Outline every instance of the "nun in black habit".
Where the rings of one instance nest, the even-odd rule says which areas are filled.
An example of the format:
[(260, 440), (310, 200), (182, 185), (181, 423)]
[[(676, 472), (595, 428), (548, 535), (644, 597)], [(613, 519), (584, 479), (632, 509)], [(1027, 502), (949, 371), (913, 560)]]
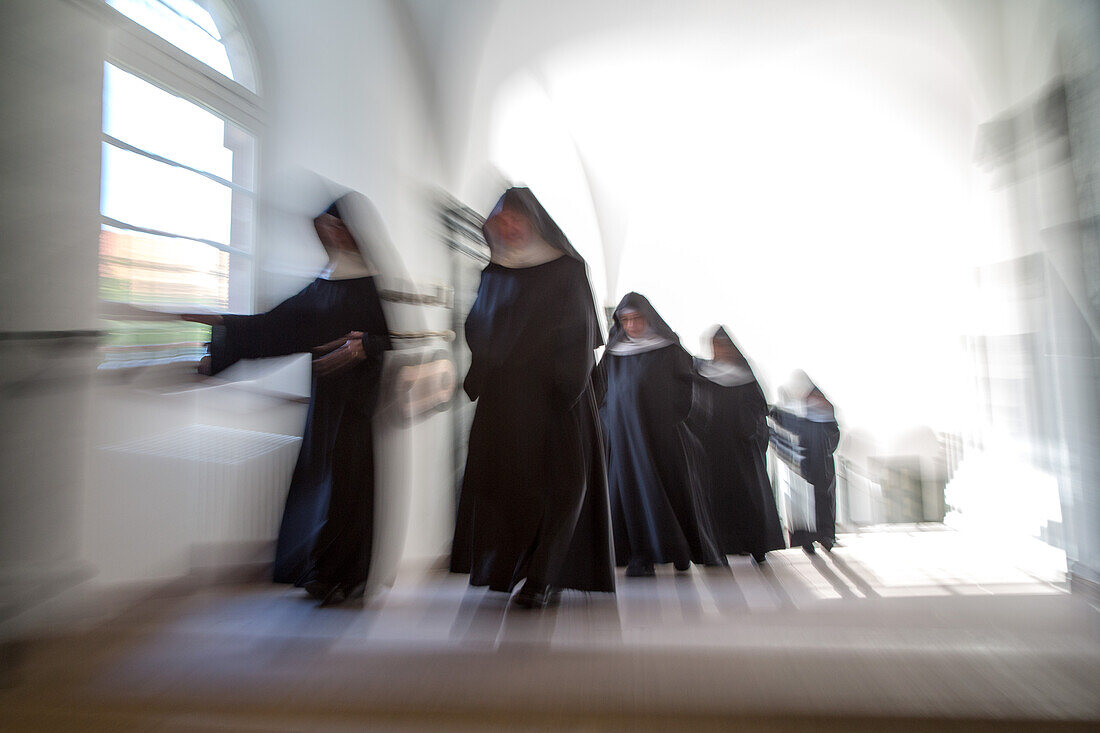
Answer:
[(695, 359), (695, 368), (700, 377), (699, 394), (705, 417), (699, 428), (705, 459), (704, 481), (711, 505), (715, 534), (721, 551), (726, 554), (751, 554), (757, 563), (764, 562), (768, 551), (782, 549), (785, 545), (777, 507), (766, 469), (766, 453), (769, 441), (768, 408), (763, 391), (746, 359), (722, 326), (712, 336), (713, 360)]
[(633, 292), (626, 295), (615, 310), (608, 345), (597, 372), (605, 391), (601, 413), (605, 435), (617, 565), (627, 565), (627, 576), (654, 576), (654, 564), (673, 563), (677, 570), (689, 570), (690, 564), (725, 565), (727, 561), (714, 540), (707, 503), (698, 472), (702, 451), (686, 422), (692, 407), (694, 374), (691, 357), (681, 346), (678, 338), (644, 297)]
[(469, 573), (471, 584), (509, 593), (522, 578), (526, 581), (512, 601), (522, 606), (540, 608), (557, 602), (562, 588), (608, 592), (614, 589), (608, 497), (597, 410), (591, 381), (596, 349), (602, 342), (586, 264), (528, 188), (509, 188), (484, 223), (483, 232), (491, 250), (491, 261), (483, 270), (477, 297), (464, 325), (472, 363), (462, 386), (476, 404), (460, 496), (450, 567), (452, 572)]
[(817, 386), (802, 372), (798, 372), (787, 392), (794, 397), (795, 404), (785, 407), (772, 407), (771, 416), (775, 423), (796, 435), (802, 452), (800, 475), (812, 488), (812, 510), (810, 514), (814, 526), (797, 526), (792, 523), (790, 529), (790, 546), (798, 546), (811, 555), (814, 551), (814, 542), (819, 543), (827, 551), (831, 551), (835, 543), (836, 506), (834, 453), (839, 443), (840, 434), (834, 407)]
[(310, 352), (321, 358), (314, 360), (310, 404), (300, 451), (289, 488), (278, 535), (273, 581), (300, 586), (327, 606), (363, 595), (371, 563), (375, 478), (372, 418), (379, 396), (383, 352), (392, 346), (376, 283), (375, 252), (384, 259), (388, 245), (376, 211), (361, 193), (345, 194), (314, 219), (314, 228), (330, 259), (327, 267), (312, 283), (268, 312), (254, 315), (183, 315), (183, 319), (206, 323), (213, 327), (209, 352), (200, 371), (215, 375), (240, 360)]

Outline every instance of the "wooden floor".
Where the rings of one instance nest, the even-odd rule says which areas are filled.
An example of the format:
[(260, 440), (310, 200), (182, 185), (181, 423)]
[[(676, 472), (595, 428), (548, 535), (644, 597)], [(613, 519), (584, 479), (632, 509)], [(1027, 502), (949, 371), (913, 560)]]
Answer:
[(565, 593), (561, 607), (541, 613), (513, 608), (504, 595), (468, 588), (463, 577), (428, 571), (405, 572), (394, 587), (356, 608), (317, 609), (300, 592), (266, 584), (221, 585), (147, 599), (107, 622), (8, 649), (10, 678), (0, 696), (0, 730), (300, 731), (389, 730), (634, 730), (1092, 730), (1100, 720), (1100, 612), (1063, 589), (1064, 559), (1040, 543), (1009, 544), (935, 527), (908, 527), (841, 536), (842, 548), (810, 557), (798, 549), (774, 553), (759, 567), (746, 558), (731, 558), (731, 571), (659, 569), (656, 579), (620, 579), (617, 595)]

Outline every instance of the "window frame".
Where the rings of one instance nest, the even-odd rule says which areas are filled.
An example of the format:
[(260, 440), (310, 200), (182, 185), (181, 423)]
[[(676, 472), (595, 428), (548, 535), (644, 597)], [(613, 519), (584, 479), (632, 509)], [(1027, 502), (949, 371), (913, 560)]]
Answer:
[[(100, 142), (154, 161), (187, 170), (228, 187), (233, 197), (244, 196), (252, 201), (251, 225), (243, 240), (232, 234), (229, 243), (184, 237), (226, 252), (247, 262), (247, 274), (238, 272), (230, 265), (230, 289), (244, 275), (247, 295), (233, 311), (252, 313), (256, 307), (257, 254), (255, 245), (259, 214), (259, 187), (262, 138), (266, 127), (266, 117), (259, 92), (262, 88), (257, 68), (256, 47), (249, 37), (239, 14), (229, 0), (198, 3), (210, 12), (216, 24), (227, 15), (234, 30), (226, 44), (231, 65), (244, 61), (249, 68), (245, 72), (254, 83), (256, 92), (212, 68), (107, 4), (106, 0), (71, 0), (94, 12), (103, 24), (107, 36), (103, 61), (166, 92), (179, 97), (232, 124), (252, 138), (252, 153), (247, 177), (252, 183), (251, 190), (235, 181), (241, 178), (234, 169), (233, 181), (134, 146), (107, 134), (100, 121)], [(178, 233), (145, 228), (105, 216), (100, 208), (99, 225), (148, 234), (178, 237)], [(136, 370), (178, 371), (180, 363), (167, 362), (147, 365), (121, 363), (106, 371), (130, 373)], [(101, 317), (110, 317), (109, 308), (103, 308), (101, 303)]]

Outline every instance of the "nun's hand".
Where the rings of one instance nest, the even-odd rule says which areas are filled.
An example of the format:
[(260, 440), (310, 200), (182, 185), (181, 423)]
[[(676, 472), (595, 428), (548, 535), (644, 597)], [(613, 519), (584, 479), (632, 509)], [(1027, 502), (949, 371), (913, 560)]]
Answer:
[(312, 348), (311, 353), (316, 357), (320, 357), (330, 353), (345, 345), (349, 339), (356, 332), (352, 332), (346, 335), (322, 345)]
[(366, 357), (363, 347), (363, 332), (353, 331), (337, 341), (343, 342), (324, 356), (313, 360), (313, 371), (318, 376), (327, 376), (338, 372), (352, 365), (364, 361)]

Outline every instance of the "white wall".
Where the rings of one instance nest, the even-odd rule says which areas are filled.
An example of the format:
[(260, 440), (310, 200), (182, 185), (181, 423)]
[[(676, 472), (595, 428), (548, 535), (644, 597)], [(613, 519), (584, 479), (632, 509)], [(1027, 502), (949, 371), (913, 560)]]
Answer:
[[(103, 44), (90, 15), (72, 4), (58, 1), (15, 0), (0, 4), (0, 144), (4, 145), (0, 203), (0, 330), (7, 332), (95, 329), (98, 220), (100, 91)], [(23, 339), (15, 336), (0, 342), (0, 583), (5, 603), (18, 607), (41, 600), (71, 582), (78, 569), (81, 532), (80, 510), (85, 480), (89, 388), (90, 344), (79, 339)]]

